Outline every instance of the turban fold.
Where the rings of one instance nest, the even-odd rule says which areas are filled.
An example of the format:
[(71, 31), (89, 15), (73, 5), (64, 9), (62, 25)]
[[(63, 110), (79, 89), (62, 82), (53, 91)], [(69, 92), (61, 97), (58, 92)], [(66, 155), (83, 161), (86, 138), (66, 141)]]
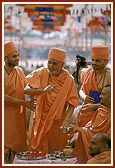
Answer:
[(13, 42), (6, 42), (4, 45), (4, 57), (5, 57), (12, 53), (17, 51), (17, 48)]
[(91, 50), (91, 56), (96, 58), (107, 59), (109, 58), (109, 47), (107, 46), (102, 46), (98, 45), (100, 46), (93, 46)]
[(64, 62), (66, 55), (66, 51), (61, 49), (56, 48), (52, 48), (49, 50), (48, 57), (49, 58), (51, 58), (61, 62)]

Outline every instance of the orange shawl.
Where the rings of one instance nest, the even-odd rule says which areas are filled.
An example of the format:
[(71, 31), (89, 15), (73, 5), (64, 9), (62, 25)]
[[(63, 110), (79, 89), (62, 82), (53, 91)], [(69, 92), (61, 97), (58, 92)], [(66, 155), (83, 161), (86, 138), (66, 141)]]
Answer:
[(90, 160), (90, 157), (88, 151), (88, 146), (91, 139), (93, 135), (99, 132), (102, 133), (107, 133), (110, 137), (111, 135), (111, 110), (107, 108), (104, 106), (100, 105), (100, 106), (96, 112), (95, 112), (93, 117), (92, 120), (87, 123), (85, 127), (84, 126), (80, 133), (78, 133), (78, 136), (76, 140), (76, 156), (78, 160), (79, 163), (86, 163), (89, 158)]
[(83, 76), (85, 76), (81, 78), (85, 78), (81, 80), (83, 81), (81, 89), (85, 92), (86, 95), (89, 95), (89, 91), (92, 90), (94, 90), (99, 91), (96, 83), (95, 72), (93, 69), (94, 68), (89, 68), (82, 73), (84, 73)]
[[(82, 73), (82, 83), (83, 81), (81, 88), (87, 96), (88, 95), (89, 95), (90, 90), (99, 91), (96, 83), (95, 72), (93, 69), (94, 68), (87, 68), (89, 69), (85, 69)], [(90, 121), (93, 116), (94, 112), (92, 111), (88, 111), (84, 112), (80, 111), (78, 114), (77, 118), (78, 124), (80, 127), (85, 126), (85, 124), (89, 121)]]
[(95, 156), (88, 160), (87, 164), (111, 164), (111, 151), (105, 151)]
[[(46, 150), (44, 151), (48, 152), (48, 147), (49, 139), (47, 135), (47, 132), (49, 135), (53, 125), (54, 124), (55, 124), (58, 120), (60, 125), (66, 115), (65, 106), (68, 103), (74, 106), (77, 106), (78, 102), (78, 96), (73, 77), (67, 71), (63, 69), (63, 73), (58, 77), (57, 77), (50, 75), (47, 68), (41, 68), (28, 75), (27, 77), (29, 84), (34, 88), (43, 88), (50, 84), (54, 87), (53, 91), (41, 94), (40, 96), (35, 96), (37, 99), (36, 121), (33, 128), (32, 137), (32, 141), (31, 139), (30, 145), (34, 150), (39, 149)], [(58, 129), (59, 131), (59, 125), (57, 125)], [(55, 136), (54, 134), (51, 138), (53, 139), (53, 136)], [(52, 151), (53, 149), (53, 144), (52, 146)], [(56, 135), (56, 131), (55, 129), (55, 133)], [(66, 135), (66, 139), (67, 141), (67, 137)], [(60, 135), (61, 137), (61, 132)]]
[[(26, 112), (24, 108), (23, 107), (23, 111), (19, 111), (21, 110), (21, 106), (19, 105), (10, 105), (7, 103), (5, 103), (4, 106), (4, 145), (7, 147), (11, 148), (13, 151), (18, 152), (22, 151), (26, 149)], [(27, 82), (25, 76), (23, 72), (19, 67), (15, 67), (13, 71), (8, 75), (6, 71), (4, 73), (4, 92), (5, 94), (18, 99), (24, 100), (24, 87), (26, 86)]]

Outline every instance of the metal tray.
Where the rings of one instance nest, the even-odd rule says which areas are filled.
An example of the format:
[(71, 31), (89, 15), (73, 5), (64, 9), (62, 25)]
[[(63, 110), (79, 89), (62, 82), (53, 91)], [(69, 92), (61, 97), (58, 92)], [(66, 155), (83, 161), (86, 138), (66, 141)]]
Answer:
[(38, 160), (46, 158), (46, 154), (42, 152), (38, 151), (25, 151), (27, 152), (22, 152), (16, 153), (16, 157), (21, 160)]

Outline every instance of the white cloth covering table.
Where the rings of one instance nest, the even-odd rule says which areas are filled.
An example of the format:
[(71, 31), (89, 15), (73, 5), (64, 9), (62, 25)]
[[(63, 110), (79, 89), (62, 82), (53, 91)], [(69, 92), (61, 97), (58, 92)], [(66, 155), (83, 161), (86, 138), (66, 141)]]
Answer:
[(17, 156), (15, 156), (13, 164), (77, 164), (77, 159), (75, 158), (68, 158), (65, 160), (60, 159), (62, 158), (58, 158), (51, 160), (46, 157), (46, 158), (35, 160), (26, 160), (18, 159)]

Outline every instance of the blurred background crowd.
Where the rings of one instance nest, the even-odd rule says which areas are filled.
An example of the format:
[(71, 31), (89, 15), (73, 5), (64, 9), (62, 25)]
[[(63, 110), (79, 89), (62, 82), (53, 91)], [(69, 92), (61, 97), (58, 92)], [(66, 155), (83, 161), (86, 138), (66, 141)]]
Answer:
[[(20, 65), (26, 73), (27, 74), (35, 69), (47, 64), (47, 58), (48, 52), (51, 47), (58, 47), (67, 50), (67, 55), (66, 59), (65, 66), (72, 74), (76, 68), (75, 63), (76, 55), (80, 55), (86, 58), (89, 67), (91, 63), (90, 56), (90, 52), (91, 46), (99, 44), (105, 45), (109, 46), (110, 50), (110, 56), (111, 54), (111, 47), (112, 43), (111, 38), (112, 28), (111, 24), (112, 20), (112, 3), (108, 2), (100, 3), (74, 3), (68, 3), (70, 2), (62, 3), (35, 3), (37, 4), (31, 3), (21, 3), (17, 2), (13, 3), (5, 2), (7, 3), (3, 3), (3, 16), (4, 24), (3, 28), (4, 34), (4, 41), (12, 41), (16, 44), (19, 49), (20, 53)], [(111, 64), (111, 56), (108, 64), (109, 68), (111, 67), (110, 62)]]

